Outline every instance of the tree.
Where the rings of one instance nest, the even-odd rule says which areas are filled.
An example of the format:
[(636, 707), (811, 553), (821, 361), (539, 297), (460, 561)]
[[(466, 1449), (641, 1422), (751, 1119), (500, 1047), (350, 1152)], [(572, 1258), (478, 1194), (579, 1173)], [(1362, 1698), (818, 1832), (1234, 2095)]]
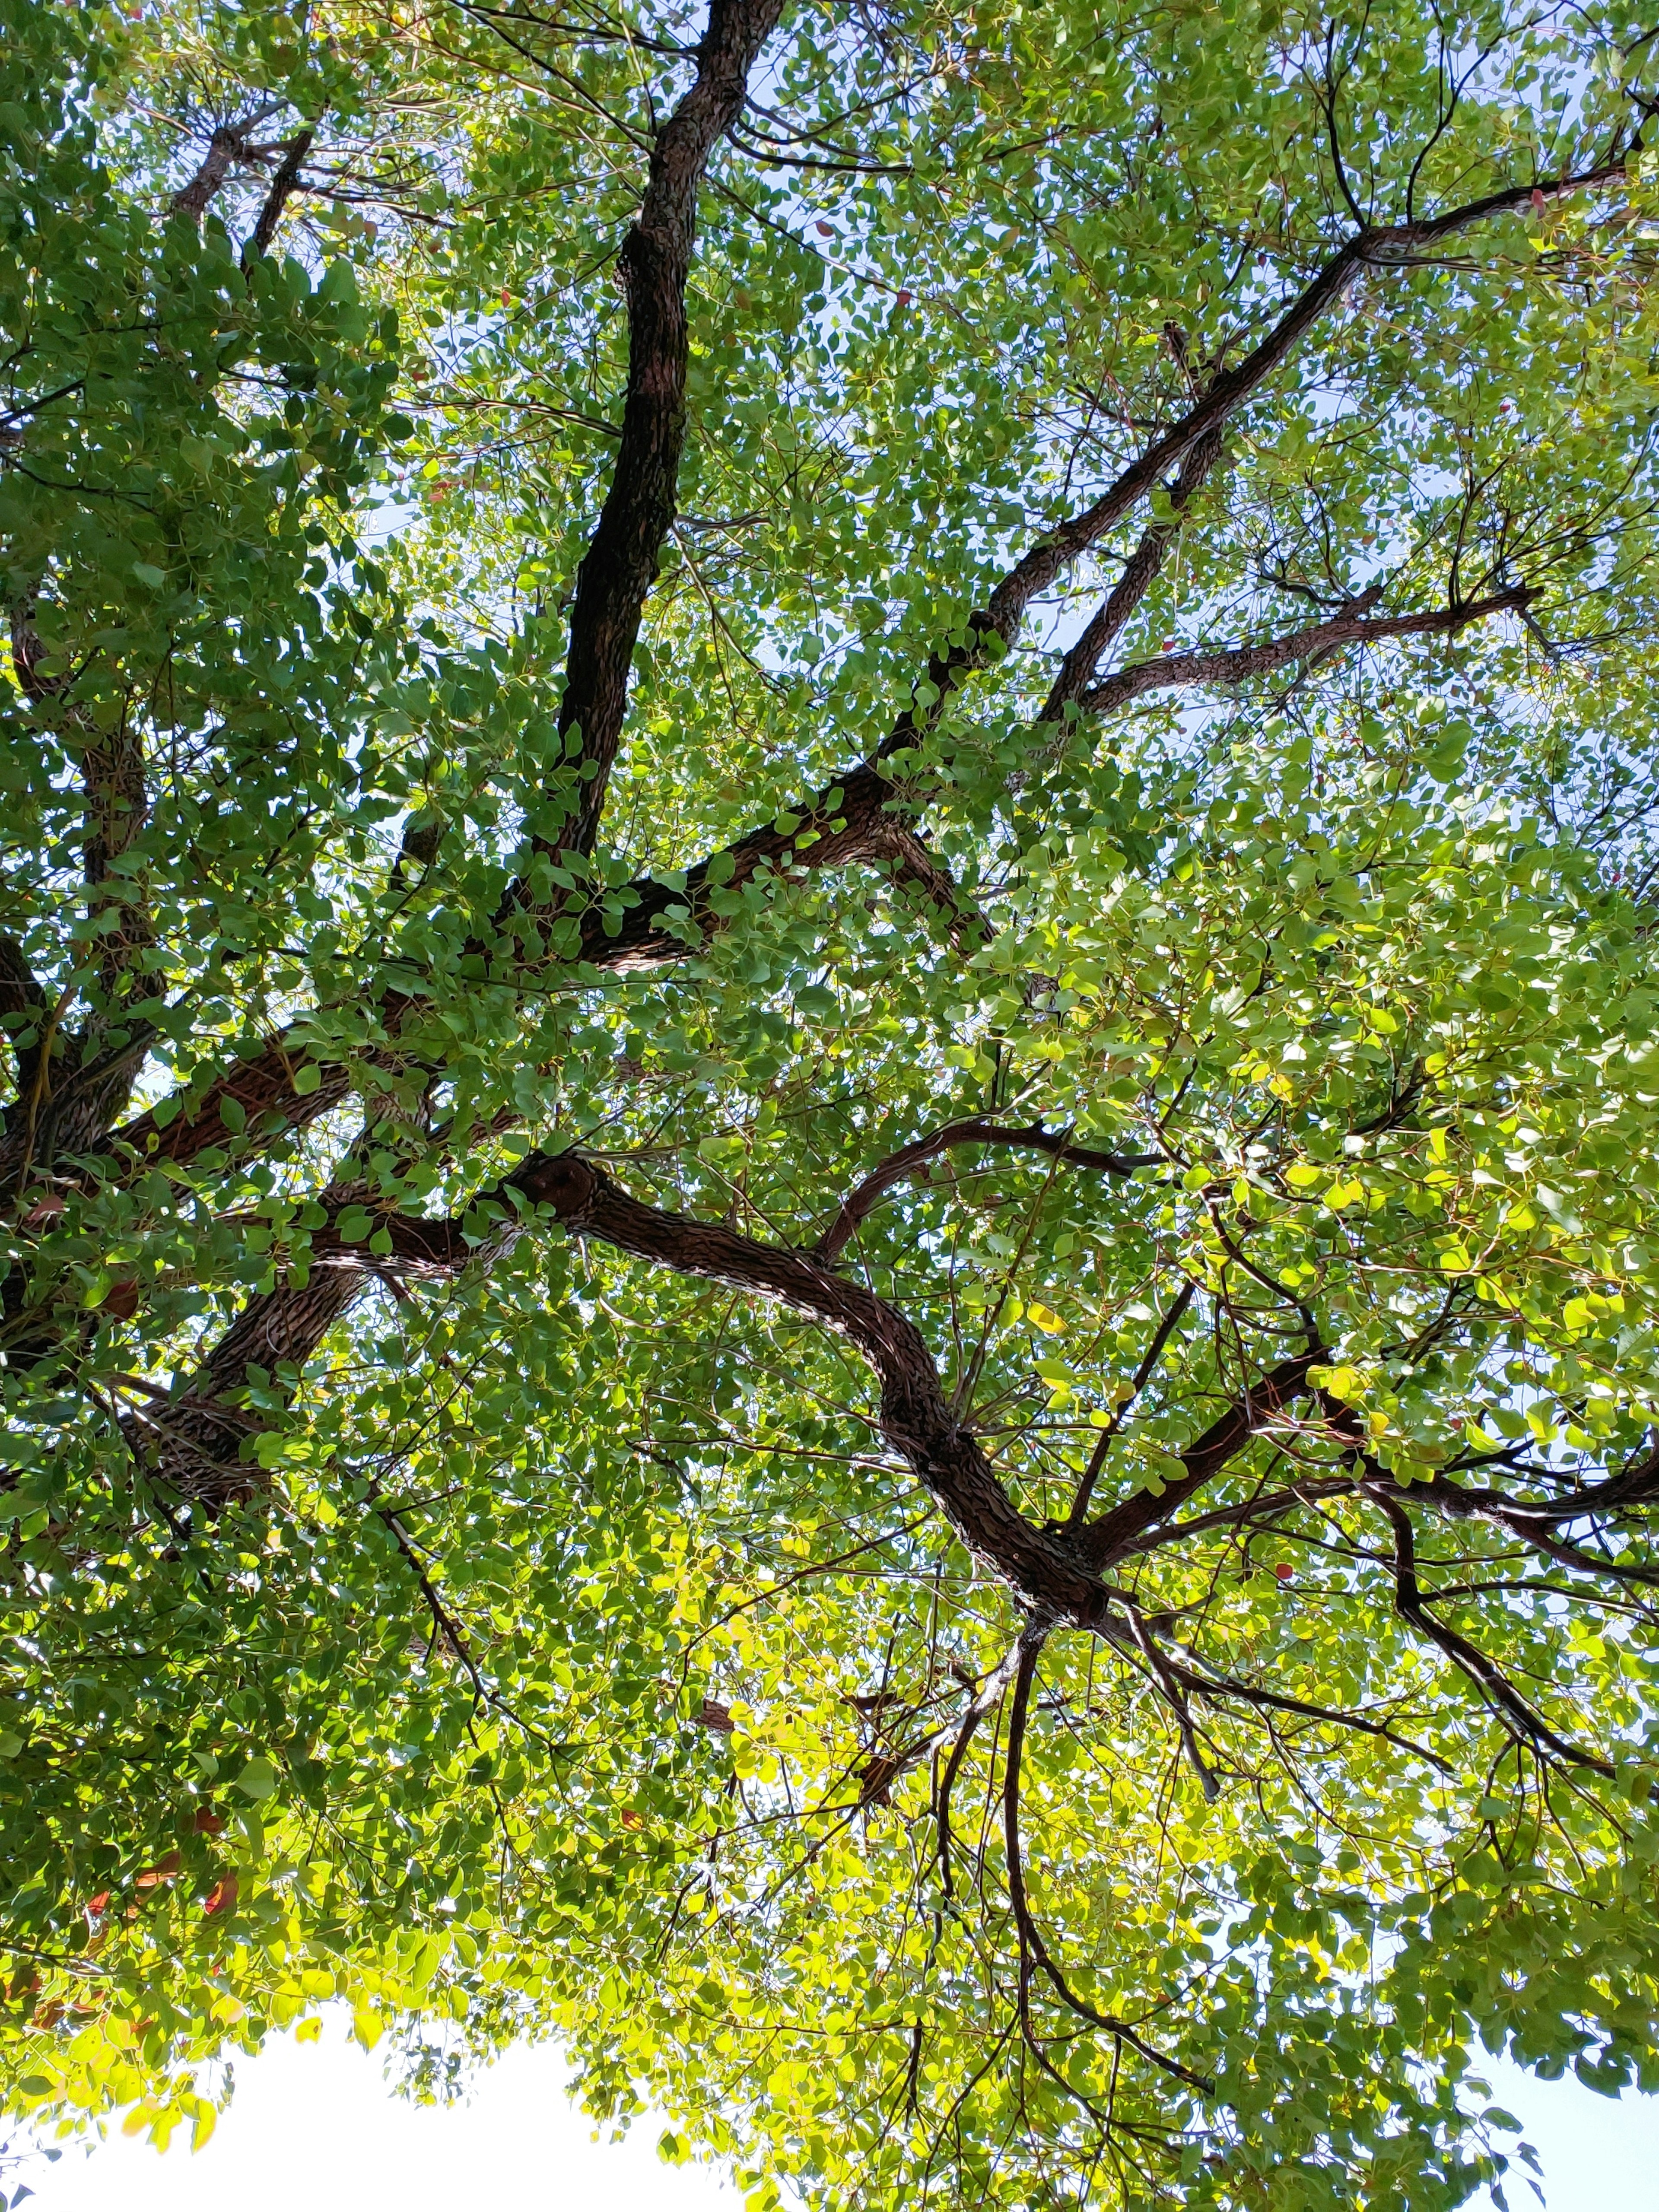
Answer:
[(32, 9), (6, 0), (3, 520), (10, 627), (0, 989), (12, 1085), (4, 1127), (7, 2094), (37, 2124), (210, 2128), (223, 2056), (343, 1997), (427, 2094), (514, 2034), (558, 2034), (601, 2115), (666, 2105), (665, 2156), (728, 2155), (763, 2208), (791, 2181), (817, 2203), (1450, 2207), (1504, 2172), (1512, 2125), (1477, 2078), (1479, 2046), (1603, 2087), (1654, 2086), (1659, 1031), (1650, 954), (1655, 612), (1655, 34), (1616, 8), (1056, 5), (523, 9)]

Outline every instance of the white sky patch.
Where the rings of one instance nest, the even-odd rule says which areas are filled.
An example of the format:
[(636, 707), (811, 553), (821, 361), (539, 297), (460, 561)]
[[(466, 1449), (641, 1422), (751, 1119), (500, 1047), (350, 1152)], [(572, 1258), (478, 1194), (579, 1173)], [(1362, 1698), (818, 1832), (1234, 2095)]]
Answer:
[(89, 2152), (70, 2147), (54, 2166), (40, 2160), (22, 2176), (36, 2191), (27, 2212), (389, 2212), (393, 2206), (489, 2207), (489, 2212), (739, 2212), (740, 2197), (708, 2166), (666, 2166), (655, 2150), (665, 2122), (646, 2114), (622, 2144), (592, 2141), (593, 2122), (568, 2100), (566, 2069), (552, 2046), (518, 2046), (481, 2078), (470, 2101), (449, 2107), (415, 2107), (391, 2093), (384, 2079), (382, 2054), (370, 2056), (349, 2041), (344, 2018), (325, 2018), (321, 2039), (307, 2045), (275, 2035), (258, 2058), (236, 2060), (236, 2093), (208, 2144), (192, 2154), (186, 2128), (163, 2155), (142, 2140), (114, 2136)]

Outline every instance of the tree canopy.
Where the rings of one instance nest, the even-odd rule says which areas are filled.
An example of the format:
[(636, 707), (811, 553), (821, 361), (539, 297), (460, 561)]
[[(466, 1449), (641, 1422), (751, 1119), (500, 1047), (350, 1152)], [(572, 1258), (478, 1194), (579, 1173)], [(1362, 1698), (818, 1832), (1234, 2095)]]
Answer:
[(1659, 34), (1626, 5), (1189, 0), (325, 0), (284, 12), (222, 0), (0, 5), (0, 537), (10, 646), (0, 675), (0, 1331), (5, 1647), (0, 1657), (0, 2090), (35, 2127), (209, 2131), (236, 2053), (342, 2001), (418, 2094), (442, 2094), (510, 2038), (556, 2036), (601, 2118), (665, 2108), (665, 2158), (716, 2154), (769, 2207), (1451, 2208), (1523, 2171), (1480, 2057), (1659, 2089), (1659, 990), (1653, 977), (1659, 474)]

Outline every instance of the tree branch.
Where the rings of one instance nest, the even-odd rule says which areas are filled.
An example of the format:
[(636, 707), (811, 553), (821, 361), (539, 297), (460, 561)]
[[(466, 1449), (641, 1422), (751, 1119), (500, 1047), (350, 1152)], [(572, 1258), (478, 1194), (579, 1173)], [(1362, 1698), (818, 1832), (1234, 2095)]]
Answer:
[[(926, 665), (932, 706), (921, 706), (921, 690), (875, 755), (802, 804), (790, 833), (764, 824), (687, 870), (683, 887), (646, 876), (580, 915), (573, 959), (615, 973), (631, 973), (682, 961), (724, 922), (709, 896), (770, 874), (793, 876), (865, 860), (911, 865), (913, 833), (895, 817), (902, 796), (879, 764), (910, 745), (963, 674), (978, 663), (989, 634), (1012, 638), (1031, 598), (1218, 428), (1285, 360), (1361, 267), (1399, 264), (1468, 226), (1529, 204), (1535, 190), (1548, 198), (1594, 189), (1624, 175), (1624, 161), (1578, 175), (1510, 189), (1425, 222), (1356, 233), (1322, 269), (1253, 353), (1218, 379), (1188, 414), (1143, 453), (1092, 506), (1042, 540), (1002, 580), (984, 611), (969, 618), (962, 640)], [(299, 1128), (344, 1098), (349, 1085), (343, 1076), (304, 1100), (291, 1092), (289, 1058), (279, 1045), (207, 1092), (193, 1119), (177, 1119), (164, 1131), (146, 1114), (118, 1133), (121, 1143), (184, 1162), (220, 1140), (216, 1105), (248, 1083), (261, 1094), (261, 1113), (281, 1114), (281, 1126)], [(1139, 599), (1162, 553), (1143, 542), (1118, 588)], [(649, 576), (623, 628), (631, 653)], [(521, 882), (503, 900), (502, 921), (530, 902)], [(1102, 649), (1114, 631), (1109, 604), (1102, 613)], [(617, 713), (627, 697), (614, 684), (605, 695)], [(614, 753), (620, 721), (606, 740)]]
[(1195, 1294), (1196, 1285), (1191, 1279), (1185, 1281), (1158, 1328), (1131, 1382), (1128, 1394), (1114, 1411), (1098, 1438), (1080, 1480), (1065, 1526), (1073, 1532), (1083, 1524), (1096, 1486), (1112, 1443), (1127, 1413), (1145, 1387), (1170, 1337), (1182, 1321)]
[(129, 1444), (166, 1490), (214, 1512), (258, 1489), (264, 1480), (259, 1467), (240, 1456), (244, 1439), (270, 1426), (269, 1417), (239, 1402), (256, 1364), (272, 1378), (282, 1365), (299, 1370), (374, 1278), (356, 1259), (314, 1264), (304, 1289), (288, 1284), (252, 1298), (198, 1364), (184, 1391), (152, 1413), (126, 1425)]
[(1151, 524), (1131, 554), (1115, 587), (1062, 662), (1038, 720), (1044, 723), (1061, 720), (1066, 702), (1081, 700), (1107, 647), (1121, 632), (1163, 567), (1167, 552), (1178, 536), (1188, 508), (1220, 455), (1224, 434), (1218, 427), (1198, 441), (1183, 459), (1179, 476), (1170, 495), (1171, 519)]
[(594, 845), (626, 707), (629, 675), (645, 599), (655, 578), (660, 549), (674, 519), (678, 473), (684, 439), (689, 349), (685, 290), (694, 239), (697, 190), (714, 145), (740, 112), (750, 69), (781, 12), (781, 0), (711, 0), (708, 29), (697, 52), (697, 78), (655, 141), (641, 212), (623, 247), (618, 265), (629, 306), (629, 356), (621, 440), (601, 515), (578, 574), (564, 693), (556, 725), (562, 738), (579, 732), (582, 786), (564, 848), (586, 855)]
[(1316, 1346), (1281, 1362), (1243, 1393), (1181, 1455), (1185, 1471), (1157, 1494), (1139, 1491), (1079, 1531), (1077, 1549), (1098, 1572), (1106, 1572), (1125, 1558), (1147, 1547), (1144, 1537), (1221, 1470), (1252, 1437), (1261, 1432), (1291, 1401), (1310, 1390), (1309, 1371), (1331, 1357), (1326, 1347)]
[(1067, 1138), (1044, 1131), (1039, 1124), (1013, 1130), (978, 1118), (953, 1123), (897, 1151), (871, 1172), (842, 1203), (832, 1222), (809, 1249), (817, 1258), (831, 1266), (887, 1191), (950, 1149), (978, 1144), (1042, 1152), (1065, 1164), (1085, 1167), (1115, 1176), (1126, 1176), (1140, 1168), (1165, 1165), (1164, 1155), (1153, 1153), (1121, 1154), (1074, 1146)]
[(168, 209), (170, 214), (181, 214), (198, 222), (213, 198), (222, 189), (233, 167), (246, 157), (247, 137), (258, 125), (281, 111), (283, 100), (267, 100), (240, 121), (218, 126), (212, 131), (204, 159), (192, 177), (172, 196)]
[(570, 1156), (532, 1155), (508, 1180), (524, 1196), (550, 1208), (568, 1231), (657, 1265), (777, 1301), (842, 1334), (866, 1359), (880, 1383), (879, 1425), (886, 1443), (908, 1464), (965, 1546), (1029, 1609), (1091, 1628), (1105, 1615), (1107, 1594), (1070, 1545), (1028, 1522), (1010, 1500), (976, 1439), (957, 1425), (925, 1342), (913, 1322), (872, 1292), (840, 1276), (811, 1255), (751, 1240), (728, 1229), (648, 1206), (630, 1197), (592, 1163)]
[(1360, 605), (1326, 621), (1255, 645), (1167, 655), (1125, 668), (1081, 694), (1079, 704), (1090, 714), (1114, 712), (1146, 691), (1196, 684), (1230, 686), (1324, 653), (1347, 642), (1376, 643), (1408, 635), (1454, 633), (1468, 625), (1501, 612), (1522, 611), (1539, 595), (1534, 589), (1521, 585), (1462, 605), (1419, 614), (1382, 617), (1366, 617)]
[(1031, 1912), (1024, 1878), (1019, 1830), (1019, 1795), (1024, 1744), (1031, 1688), (1047, 1629), (1034, 1624), (1022, 1636), (1010, 1708), (1003, 1798), (1005, 1848), (1010, 1896), (1023, 1951), (1034, 1959), (1064, 2003), (1077, 2016), (1127, 2044), (1157, 2067), (1206, 2097), (1214, 2095), (1214, 2083), (1160, 2051), (1120, 2017), (1100, 2011), (1075, 1995), (1052, 1957)]
[(1475, 1685), (1487, 1702), (1496, 1708), (1516, 1739), (1536, 1750), (1550, 1752), (1568, 1765), (1586, 1766), (1610, 1778), (1614, 1770), (1608, 1761), (1577, 1747), (1555, 1732), (1484, 1652), (1428, 1611), (1417, 1577), (1414, 1535), (1409, 1516), (1399, 1501), (1378, 1483), (1367, 1480), (1363, 1489), (1385, 1513), (1394, 1531), (1395, 1607), (1399, 1616), (1449, 1658)]
[(1537, 196), (1556, 199), (1624, 179), (1629, 155), (1589, 171), (1500, 191), (1436, 217), (1390, 226), (1362, 226), (1329, 258), (1262, 340), (1233, 368), (1218, 373), (1204, 394), (1179, 422), (1150, 445), (1090, 507), (1058, 526), (1011, 570), (990, 598), (981, 627), (1009, 640), (1030, 602), (1176, 467), (1200, 441), (1221, 427), (1277, 369), (1363, 269), (1413, 264), (1432, 247), (1468, 228), (1534, 203)]
[(288, 199), (299, 185), (303, 165), (314, 141), (315, 131), (308, 125), (287, 143), (283, 159), (274, 175), (242, 258), (245, 270), (270, 250)]
[[(900, 817), (900, 793), (885, 778), (866, 765), (808, 800), (788, 831), (769, 822), (695, 865), (678, 883), (641, 877), (570, 916), (574, 940), (559, 961), (567, 972), (643, 973), (686, 959), (727, 926), (734, 895), (751, 882), (787, 881), (858, 863), (885, 866), (898, 878), (924, 882), (921, 860), (927, 849)], [(189, 1113), (176, 1113), (164, 1124), (147, 1112), (115, 1131), (112, 1144), (143, 1158), (188, 1163), (206, 1148), (230, 1141), (218, 1109), (226, 1098), (242, 1107), (253, 1143), (259, 1142), (252, 1125), (266, 1115), (277, 1116), (273, 1127), (301, 1128), (340, 1103), (353, 1088), (350, 1071), (341, 1062), (323, 1064), (319, 1088), (302, 1097), (293, 1090), (293, 1073), (307, 1060), (303, 1046), (289, 1036), (277, 1036), (206, 1090)], [(383, 1030), (395, 1036), (410, 1002), (392, 997), (380, 1008)], [(923, 886), (940, 902), (955, 894), (930, 875)], [(512, 969), (505, 967), (495, 980), (511, 981)]]

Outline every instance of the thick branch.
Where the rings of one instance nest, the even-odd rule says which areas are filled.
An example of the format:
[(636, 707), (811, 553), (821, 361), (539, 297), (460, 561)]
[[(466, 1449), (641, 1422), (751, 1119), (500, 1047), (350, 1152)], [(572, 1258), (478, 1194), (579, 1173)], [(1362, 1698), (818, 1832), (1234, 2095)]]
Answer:
[(1123, 669), (1080, 695), (1079, 705), (1090, 713), (1114, 712), (1146, 691), (1188, 685), (1229, 686), (1325, 653), (1347, 642), (1376, 643), (1411, 635), (1453, 633), (1497, 613), (1523, 611), (1538, 594), (1531, 587), (1516, 586), (1465, 605), (1413, 615), (1370, 618), (1358, 607), (1322, 622), (1255, 645), (1163, 656)]
[(1044, 1131), (1039, 1124), (1017, 1130), (978, 1119), (953, 1123), (897, 1151), (872, 1170), (845, 1200), (831, 1223), (811, 1249), (817, 1258), (833, 1266), (865, 1219), (889, 1190), (951, 1148), (984, 1145), (1042, 1152), (1065, 1164), (1079, 1166), (1117, 1176), (1127, 1176), (1138, 1169), (1164, 1164), (1163, 1155), (1152, 1153), (1120, 1154), (1073, 1145), (1067, 1138)]
[(309, 125), (287, 143), (283, 161), (274, 174), (243, 256), (244, 267), (269, 252), (288, 200), (299, 184), (302, 167), (314, 141), (315, 132)]
[(248, 136), (258, 125), (280, 111), (283, 101), (266, 101), (238, 122), (217, 126), (211, 134), (204, 157), (192, 177), (174, 193), (169, 204), (169, 213), (184, 215), (198, 222), (213, 198), (222, 189), (234, 166), (246, 156)]
[(684, 434), (688, 339), (684, 293), (693, 245), (697, 190), (714, 147), (740, 112), (750, 69), (781, 12), (781, 0), (713, 0), (695, 82), (655, 141), (641, 213), (623, 246), (618, 264), (629, 308), (629, 361), (621, 439), (610, 489), (577, 580), (560, 733), (580, 732), (583, 785), (567, 845), (583, 854), (592, 850), (626, 708), (628, 678), (642, 611), (674, 514), (678, 472)]
[(281, 1365), (301, 1369), (373, 1279), (356, 1260), (315, 1266), (304, 1290), (287, 1285), (251, 1299), (201, 1362), (185, 1392), (151, 1413), (128, 1418), (128, 1443), (170, 1492), (217, 1510), (260, 1486), (259, 1468), (239, 1457), (244, 1438), (270, 1426), (270, 1417), (239, 1403), (257, 1364), (270, 1377)]
[(726, 1228), (656, 1209), (631, 1198), (593, 1164), (567, 1155), (553, 1159), (534, 1155), (509, 1179), (526, 1196), (550, 1207), (568, 1230), (659, 1266), (774, 1299), (836, 1331), (852, 1343), (874, 1370), (880, 1386), (879, 1424), (886, 1443), (909, 1466), (969, 1550), (1029, 1608), (1087, 1627), (1104, 1618), (1107, 1595), (1070, 1546), (1028, 1522), (1010, 1500), (975, 1438), (957, 1424), (933, 1358), (916, 1327), (896, 1310), (810, 1255), (751, 1240)]

